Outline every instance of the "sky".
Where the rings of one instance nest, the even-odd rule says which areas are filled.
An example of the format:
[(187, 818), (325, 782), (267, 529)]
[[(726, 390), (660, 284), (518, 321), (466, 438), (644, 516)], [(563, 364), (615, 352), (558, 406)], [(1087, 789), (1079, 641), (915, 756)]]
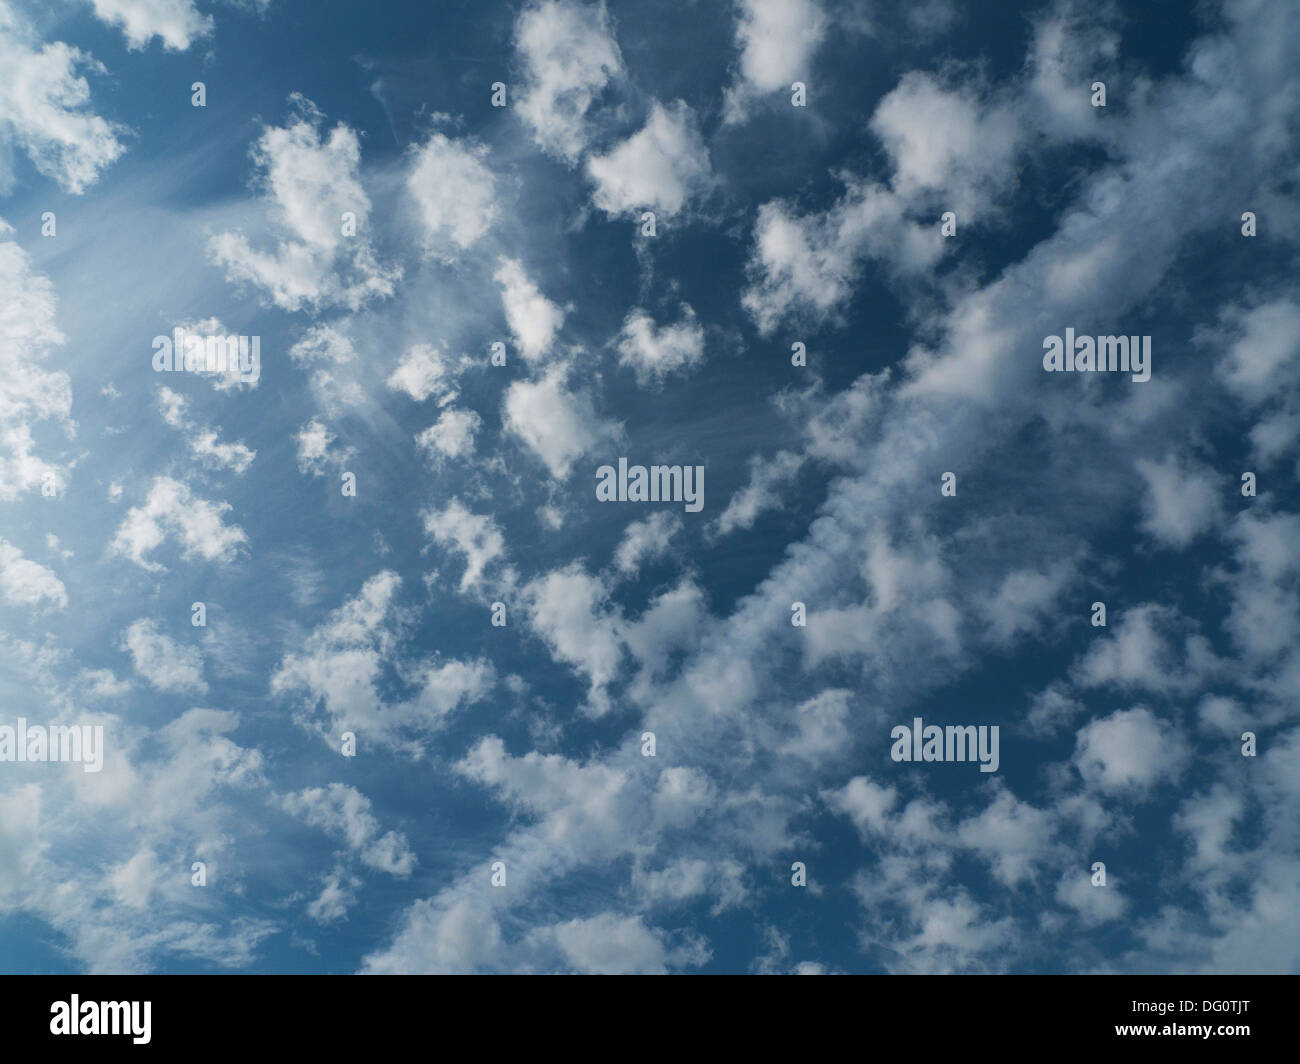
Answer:
[[(1300, 10), (1294, 2), (891, 4), (870, 0), (412, 2), (317, 0), (0, 0), (0, 971), (23, 973), (1205, 973), (1300, 971)], [(102, 763), (16, 759), (18, 722), (102, 735)], [(244, 365), (165, 364), (186, 335), (217, 352), (242, 342)], [(1119, 335), (1146, 363), (1089, 371), (1074, 355)], [(661, 467), (664, 498), (639, 498), (635, 467)], [(923, 747), (932, 726), (997, 745)]]

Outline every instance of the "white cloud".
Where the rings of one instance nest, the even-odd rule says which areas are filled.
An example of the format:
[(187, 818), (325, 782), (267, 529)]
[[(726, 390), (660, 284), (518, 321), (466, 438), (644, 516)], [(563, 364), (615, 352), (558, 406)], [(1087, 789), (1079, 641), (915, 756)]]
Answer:
[(53, 608), (62, 609), (67, 605), (66, 587), (53, 571), (23, 556), (22, 551), (7, 540), (0, 538), (0, 593), (7, 602), (27, 606), (38, 606), (47, 601)]
[(1145, 706), (1117, 712), (1089, 723), (1079, 730), (1074, 761), (1081, 776), (1090, 784), (1108, 793), (1144, 792), (1163, 779), (1175, 780), (1180, 775), (1188, 756), (1187, 743), (1173, 725), (1156, 717)]
[(372, 802), (353, 787), (343, 783), (332, 783), (325, 787), (311, 787), (283, 797), (281, 801), (285, 810), (311, 826), (320, 828), (343, 839), (348, 849), (356, 854), (363, 864), (392, 875), (404, 877), (410, 874), (417, 862), (404, 834), (392, 830), (381, 835), (381, 825), (371, 812)]
[(220, 429), (214, 429), (194, 422), (187, 415), (189, 403), (184, 397), (168, 388), (162, 386), (158, 391), (158, 404), (166, 423), (184, 434), (193, 454), (206, 464), (219, 468), (227, 468), (238, 474), (246, 471), (256, 456), (255, 452), (241, 442), (225, 443), (220, 440)]
[(169, 693), (206, 692), (209, 687), (203, 677), (203, 655), (197, 646), (187, 646), (177, 642), (161, 632), (154, 620), (140, 619), (131, 624), (122, 634), (122, 649), (130, 654), (135, 671), (158, 690)]
[(1293, 383), (1300, 357), (1300, 306), (1289, 299), (1282, 298), (1245, 310), (1234, 308), (1227, 314), (1228, 325), (1239, 333), (1218, 364), (1217, 371), (1231, 390), (1247, 402), (1260, 403), (1278, 394), (1280, 388)]
[(780, 752), (813, 764), (821, 763), (847, 751), (851, 741), (849, 722), (850, 703), (854, 700), (854, 692), (844, 689), (828, 689), (797, 705), (793, 712), (795, 733), (778, 748)]
[(492, 173), (483, 161), (487, 149), (470, 147), (436, 132), (415, 152), (407, 187), (417, 206), (424, 233), (425, 246), (430, 252), (445, 255), (451, 244), (462, 251), (477, 242), (498, 218), (499, 212), (495, 200), (495, 183)]
[(1080, 869), (1065, 872), (1058, 884), (1055, 894), (1057, 901), (1075, 911), (1084, 923), (1091, 927), (1119, 919), (1127, 909), (1128, 902), (1109, 868), (1106, 885), (1093, 885), (1090, 870)]
[(482, 701), (490, 692), (496, 680), (495, 670), (484, 658), (472, 661), (426, 661), (406, 672), (404, 679), (418, 688), (414, 698), (402, 704), (399, 711), (404, 719), (419, 722), (421, 726), (430, 731), (437, 730), (456, 709)]
[(213, 20), (197, 10), (192, 0), (91, 0), (97, 17), (107, 24), (119, 27), (127, 39), (129, 49), (142, 50), (156, 35), (168, 50), (185, 51), (195, 39), (209, 35), (213, 28)]
[(736, 42), (740, 50), (738, 77), (725, 94), (725, 120), (732, 123), (743, 120), (753, 99), (757, 96), (789, 89), (793, 81), (814, 82), (811, 60), (827, 31), (829, 22), (818, 0), (739, 0), (739, 15), (736, 26)]
[(1134, 464), (1146, 482), (1147, 490), (1142, 528), (1162, 545), (1174, 549), (1182, 549), (1217, 523), (1222, 509), (1222, 494), (1213, 471), (1181, 460), (1170, 454), (1160, 464), (1143, 457)]
[(658, 558), (666, 552), (673, 536), (681, 530), (682, 524), (680, 516), (669, 511), (660, 511), (641, 521), (635, 521), (628, 525), (614, 556), (614, 562), (619, 571), (625, 574), (635, 574), (644, 562)]
[(716, 895), (716, 901), (709, 912), (715, 916), (744, 903), (749, 893), (744, 881), (745, 867), (730, 858), (714, 861), (698, 858), (683, 857), (673, 860), (661, 869), (648, 870), (638, 866), (633, 868), (632, 885), (644, 902), (655, 907), (678, 906), (708, 895)]
[(294, 435), (297, 451), (298, 470), (305, 475), (323, 476), (330, 466), (342, 468), (354, 452), (351, 447), (335, 448), (336, 437), (320, 419), (314, 417)]
[(474, 449), (476, 433), (482, 422), (478, 414), (472, 411), (450, 409), (443, 411), (436, 423), (421, 431), (415, 438), (417, 445), (427, 452), (447, 458), (459, 458), (472, 456)]
[[(367, 230), (371, 203), (359, 180), (360, 142), (356, 132), (341, 122), (322, 140), (321, 129), (322, 116), (309, 101), (294, 95), (296, 113), (285, 127), (266, 127), (253, 151), (253, 161), (268, 197), (272, 222), (283, 234), (271, 252), (255, 249), (241, 231), (219, 233), (208, 242), (212, 260), (225, 267), (229, 281), (250, 284), (265, 291), (275, 305), (290, 311), (342, 305), (355, 310), (370, 299), (390, 296), (402, 270), (379, 265)], [(343, 236), (343, 214), (355, 215), (356, 235)]]
[(588, 574), (576, 563), (564, 569), (554, 571), (524, 587), (532, 629), (544, 639), (556, 659), (571, 665), (588, 678), (590, 684), (587, 710), (594, 718), (603, 715), (610, 707), (605, 687), (617, 678), (623, 655), (620, 633), (622, 628), (621, 616), (607, 608), (608, 591), (599, 579)]
[[(0, 60), (6, 72), (0, 82), (0, 145), (7, 141), (16, 144), (27, 154), (39, 172), (56, 180), (66, 192), (79, 195), (97, 180), (100, 173), (126, 150), (119, 139), (124, 130), (86, 109), (91, 95), (86, 79), (78, 74), (79, 68), (103, 74), (104, 68), (83, 52), (62, 42), (40, 44), (6, 0), (0, 0)], [(0, 158), (0, 193), (6, 193), (14, 178), (5, 162)]]
[(454, 395), (449, 379), (449, 368), (446, 361), (439, 351), (427, 344), (419, 344), (409, 349), (387, 380), (387, 385), (391, 389), (403, 392), (417, 402), (422, 402), (432, 396), (438, 397), (441, 403)]
[(897, 86), (879, 102), (869, 126), (881, 139), (893, 163), (892, 190), (908, 203), (930, 196), (935, 203), (958, 214), (959, 224), (966, 224), (981, 213), (1016, 171), (1012, 166), (1021, 133), (1021, 123), (1012, 106), (998, 104), (984, 105), (973, 94), (945, 89), (932, 75), (916, 71), (905, 74)]
[(514, 108), (532, 129), (535, 141), (543, 150), (573, 163), (584, 150), (588, 141), (587, 114), (593, 102), (612, 78), (623, 77), (623, 64), (604, 3), (588, 4), (562, 0), (532, 4), (521, 12), (515, 27), (515, 47), (524, 72), (524, 89)]
[(361, 886), (360, 878), (349, 873), (341, 867), (336, 867), (325, 877), (321, 892), (307, 907), (305, 911), (309, 918), (322, 924), (331, 923), (343, 918), (357, 900), (356, 890)]
[(853, 822), (864, 839), (883, 835), (889, 827), (888, 816), (897, 804), (898, 796), (896, 788), (879, 785), (866, 776), (856, 776), (840, 790), (827, 793), (823, 796), (831, 808), (849, 817)]
[(993, 801), (978, 814), (963, 821), (958, 827), (957, 836), (962, 845), (979, 853), (990, 865), (996, 879), (1006, 887), (1013, 888), (1023, 880), (1032, 878), (1034, 865), (1047, 857), (1053, 831), (1052, 819), (1049, 814), (1018, 799), (1007, 790), (1001, 790)]
[(670, 948), (663, 933), (647, 927), (639, 916), (619, 916), (609, 912), (594, 917), (573, 919), (544, 929), (535, 929), (530, 938), (530, 945), (553, 944), (569, 969), (581, 974), (666, 974), (670, 968), (699, 967), (712, 955), (699, 939), (692, 938), (680, 947)]
[[(285, 653), (271, 679), (271, 694), (298, 696), (297, 723), (318, 733), (335, 748), (343, 731), (419, 758), (424, 752), (421, 737), (438, 730), (454, 709), (482, 700), (490, 691), (496, 675), (487, 661), (408, 662), (399, 652), (406, 635), (408, 613), (395, 602), (401, 579), (389, 569), (370, 577), (354, 597), (346, 601), (303, 639), (298, 650)], [(414, 691), (411, 698), (393, 698), (381, 693), (381, 683), (390, 671), (396, 671)]]
[(707, 189), (713, 179), (708, 151), (699, 132), (693, 112), (682, 100), (666, 107), (655, 100), (645, 126), (604, 156), (591, 156), (587, 162), (587, 172), (596, 186), (592, 200), (599, 209), (612, 216), (634, 211), (651, 210), (667, 215), (677, 214), (694, 197)]
[[(1161, 692), (1172, 691), (1198, 680), (1188, 674), (1189, 670), (1176, 664), (1174, 649), (1165, 633), (1177, 622), (1176, 614), (1170, 609), (1152, 604), (1140, 604), (1125, 610), (1113, 634), (1098, 628), (1098, 635), (1072, 672), (1076, 682), (1085, 688), (1109, 685)], [(1108, 622), (1114, 623), (1113, 615)]]
[(643, 386), (661, 380), (667, 375), (688, 370), (702, 361), (704, 350), (704, 332), (691, 306), (683, 304), (681, 321), (657, 327), (648, 313), (638, 307), (630, 312), (624, 322), (618, 340), (619, 362), (634, 370), (639, 384)]
[(756, 456), (750, 460), (750, 481), (733, 495), (717, 522), (715, 530), (718, 535), (724, 536), (738, 529), (750, 529), (762, 512), (782, 506), (781, 489), (796, 477), (803, 465), (802, 456), (784, 449), (768, 460)]
[(571, 392), (565, 384), (566, 368), (560, 365), (537, 380), (516, 381), (509, 386), (504, 403), (504, 425), (536, 453), (556, 480), (566, 479), (575, 461), (600, 443), (614, 437), (620, 427), (614, 423), (601, 421), (596, 414), (591, 397), (587, 392)]
[(555, 336), (564, 321), (565, 311), (543, 296), (526, 274), (518, 261), (502, 258), (493, 277), (502, 288), (502, 302), (508, 326), (525, 359), (536, 363), (547, 354)]
[[(198, 375), (208, 380), (214, 389), (221, 392), (238, 392), (257, 389), (260, 380), (260, 337), (258, 341), (259, 361), (256, 378), (251, 375), (245, 381), (238, 359), (230, 360), (224, 368), (208, 370), (205, 364), (196, 371)], [(232, 335), (238, 340), (239, 336), (228, 331), (216, 317), (210, 317), (193, 321), (182, 322), (176, 327), (183, 330), (186, 339), (192, 337), (200, 342), (205, 351), (215, 349), (228, 349), (229, 340)], [(222, 346), (216, 348), (219, 341)]]
[(225, 525), (224, 516), (233, 507), (227, 502), (214, 503), (194, 495), (186, 484), (167, 477), (155, 477), (144, 505), (131, 508), (119, 526), (109, 547), (109, 553), (126, 557), (146, 570), (160, 572), (166, 567), (145, 557), (164, 543), (169, 535), (178, 538), (183, 548), (182, 556), (187, 559), (198, 557), (206, 561), (230, 562), (247, 544), (247, 535), (238, 525)]
[[(29, 257), (14, 241), (6, 239), (0, 242), (0, 501), (13, 501), (47, 482), (63, 485), (65, 468), (35, 454), (34, 424), (48, 420), (69, 429), (72, 398), (69, 375), (65, 372), (45, 370), (41, 364), (54, 347), (67, 340), (54, 323), (55, 298), (49, 279), (31, 271)], [(0, 219), (0, 237), (9, 237), (14, 231)]]
[(1045, 572), (1034, 569), (1017, 569), (1007, 574), (987, 606), (986, 613), (989, 624), (986, 635), (995, 646), (1009, 646), (1019, 634), (1037, 632), (1049, 618), (1056, 615), (1051, 612), (1071, 574), (1069, 565), (1058, 565)]
[(358, 357), (352, 338), (344, 329), (331, 325), (318, 325), (309, 329), (289, 348), (289, 356), (296, 363), (310, 368), (310, 382), (313, 393), (329, 413), (338, 414), (343, 408), (361, 405), (364, 399), (364, 390), (360, 379), (367, 369)]
[(904, 204), (886, 187), (864, 183), (846, 174), (846, 193), (828, 210), (800, 216), (790, 204), (776, 200), (760, 206), (755, 227), (755, 242), (748, 269), (752, 280), (741, 301), (763, 335), (769, 335), (788, 315), (799, 315), (816, 324), (834, 316), (851, 296), (865, 259), (882, 260), (904, 274), (931, 268), (944, 250), (938, 225), (909, 221), (904, 215)]
[(453, 549), (465, 556), (466, 567), (459, 585), (462, 592), (470, 591), (479, 584), (487, 567), (505, 555), (505, 541), (492, 516), (473, 514), (454, 496), (442, 510), (432, 508), (421, 513), (425, 531), (440, 545)]

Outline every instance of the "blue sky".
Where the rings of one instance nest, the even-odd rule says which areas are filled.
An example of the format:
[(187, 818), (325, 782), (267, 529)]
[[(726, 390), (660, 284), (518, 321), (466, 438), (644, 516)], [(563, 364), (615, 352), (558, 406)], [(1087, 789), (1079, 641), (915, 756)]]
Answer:
[[(0, 0), (0, 721), (103, 726), (104, 767), (0, 761), (0, 969), (17, 972), (1212, 972), (1300, 970), (1300, 294), (1295, 286), (1300, 165), (1300, 9), (1277, 1), (1202, 5), (890, 5), (856, 0), (739, 0), (736, 4), (296, 2), (292, 0)], [(1044, 339), (1065, 333), (1151, 337), (1151, 375), (1043, 372)], [(891, 731), (914, 720), (999, 729), (999, 765), (893, 760)], [(174, 331), (258, 338), (257, 377), (153, 370), (154, 342)], [(597, 501), (597, 470), (619, 462), (702, 468), (703, 504)]]

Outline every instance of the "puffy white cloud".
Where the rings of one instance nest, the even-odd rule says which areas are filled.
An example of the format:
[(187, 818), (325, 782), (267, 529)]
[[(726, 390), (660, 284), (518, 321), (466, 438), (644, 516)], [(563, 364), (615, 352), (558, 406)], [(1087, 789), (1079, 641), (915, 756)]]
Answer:
[(449, 409), (443, 411), (436, 423), (421, 431), (415, 438), (417, 445), (429, 453), (446, 458), (461, 458), (470, 456), (474, 453), (475, 437), (482, 420), (477, 413), (470, 411)]
[(1143, 458), (1134, 464), (1146, 482), (1147, 490), (1142, 528), (1162, 545), (1175, 549), (1182, 549), (1217, 523), (1222, 507), (1222, 491), (1216, 482), (1219, 478), (1209, 469), (1191, 464), (1170, 455), (1159, 463)]
[(595, 186), (592, 202), (608, 215), (617, 215), (632, 211), (651, 210), (667, 215), (677, 214), (696, 196), (707, 189), (713, 179), (708, 151), (700, 134), (694, 114), (682, 100), (665, 107), (656, 100), (644, 127), (603, 156), (591, 156), (587, 162), (587, 171)]
[(432, 396), (438, 397), (441, 402), (454, 395), (450, 382), (450, 372), (447, 362), (438, 350), (426, 344), (419, 344), (408, 350), (387, 380), (388, 387), (405, 393), (417, 402), (421, 402)]
[(633, 869), (632, 886), (647, 905), (658, 907), (678, 906), (709, 895), (717, 897), (711, 909), (711, 915), (716, 915), (742, 904), (750, 894), (745, 882), (745, 867), (729, 857), (716, 862), (699, 858), (681, 857), (670, 862), (661, 869), (645, 869), (639, 866)]
[(427, 660), (406, 671), (405, 680), (418, 688), (415, 697), (401, 705), (400, 712), (404, 719), (416, 722), (430, 731), (438, 729), (452, 713), (463, 706), (474, 704), (484, 699), (493, 688), (496, 678), (495, 669), (484, 659), (470, 661), (447, 661)]
[(659, 511), (645, 520), (633, 522), (627, 526), (622, 539), (615, 552), (614, 561), (618, 571), (627, 574), (635, 574), (643, 562), (656, 559), (665, 553), (673, 536), (680, 531), (682, 524), (680, 516), (668, 511)]
[(362, 971), (372, 974), (459, 974), (493, 970), (505, 960), (503, 936), (499, 924), (486, 905), (466, 896), (443, 908), (428, 899), (417, 901), (405, 914), (402, 925), (392, 943), (384, 949), (366, 957)]
[(898, 801), (898, 794), (895, 788), (879, 785), (866, 776), (853, 777), (843, 788), (822, 795), (831, 808), (849, 817), (865, 840), (874, 835), (883, 835), (888, 827), (888, 817)]
[(854, 698), (853, 692), (845, 689), (828, 689), (801, 703), (794, 710), (795, 733), (778, 748), (781, 753), (799, 758), (812, 764), (821, 763), (847, 751), (851, 740), (849, 725), (850, 704)]
[(502, 302), (508, 325), (522, 355), (530, 362), (538, 362), (548, 353), (555, 336), (564, 321), (565, 311), (542, 295), (534, 283), (530, 280), (517, 260), (501, 258), (493, 277), (502, 288)]
[(588, 678), (590, 685), (587, 711), (593, 716), (601, 716), (610, 709), (605, 687), (618, 676), (623, 653), (620, 635), (622, 624), (620, 616), (607, 608), (608, 591), (599, 579), (590, 575), (576, 564), (554, 571), (524, 587), (532, 629), (545, 640), (555, 658), (573, 666)]
[(1108, 868), (1107, 883), (1103, 886), (1093, 885), (1090, 872), (1084, 868), (1065, 872), (1057, 886), (1055, 894), (1057, 901), (1073, 910), (1086, 926), (1095, 926), (1118, 919), (1123, 916), (1128, 907), (1128, 902), (1112, 872)]
[[(23, 149), (39, 172), (56, 180), (65, 191), (79, 195), (97, 180), (100, 173), (124, 152), (120, 128), (87, 109), (91, 90), (79, 70), (103, 73), (104, 68), (83, 52), (62, 42), (40, 43), (7, 0), (0, 0), (0, 61), (6, 73), (0, 84), (0, 143), (11, 142)], [(12, 175), (0, 159), (0, 193), (12, 183)]]
[[(49, 481), (61, 486), (65, 467), (36, 455), (33, 425), (46, 420), (69, 426), (72, 400), (69, 374), (45, 369), (42, 364), (54, 347), (64, 343), (66, 339), (54, 323), (55, 297), (47, 277), (32, 272), (27, 254), (9, 238), (0, 240), (0, 501), (12, 501)], [(9, 237), (13, 230), (0, 220), (0, 237)]]
[(1001, 790), (995, 799), (978, 814), (965, 820), (958, 826), (957, 837), (962, 845), (976, 852), (989, 863), (996, 879), (1007, 887), (1013, 887), (1033, 875), (1034, 865), (1047, 857), (1053, 833), (1052, 818), (1048, 813), (1019, 800), (1007, 790)]
[(759, 207), (749, 271), (752, 280), (741, 301), (764, 336), (771, 334), (783, 319), (794, 314), (817, 324), (835, 315), (850, 298), (865, 259), (881, 260), (904, 273), (930, 268), (943, 251), (938, 225), (909, 221), (904, 215), (903, 204), (891, 190), (846, 176), (846, 193), (827, 210), (800, 216), (791, 204), (776, 200)]
[[(1227, 349), (1217, 366), (1217, 372), (1232, 391), (1247, 402), (1257, 404), (1277, 395), (1280, 387), (1293, 382), (1300, 367), (1300, 305), (1288, 298), (1279, 298), (1246, 310), (1231, 308), (1225, 315), (1224, 329), (1210, 331), (1209, 336), (1226, 342)], [(1227, 342), (1224, 332), (1236, 332), (1236, 338)]]
[(53, 571), (25, 557), (20, 549), (5, 539), (0, 538), (0, 593), (7, 602), (27, 606), (39, 606), (47, 601), (53, 608), (62, 609), (67, 605), (67, 595), (65, 585)]
[(584, 391), (570, 391), (565, 382), (567, 367), (557, 366), (538, 379), (517, 381), (509, 385), (504, 404), (504, 424), (536, 453), (556, 480), (564, 480), (570, 473), (574, 462), (599, 444), (616, 436), (620, 427), (616, 423), (600, 421), (590, 394)]
[(366, 397), (362, 379), (368, 369), (359, 358), (352, 338), (345, 328), (332, 325), (318, 325), (309, 329), (289, 348), (289, 356), (294, 362), (310, 369), (310, 382), (313, 393), (330, 414), (338, 414), (343, 408), (360, 406)]
[(623, 324), (617, 343), (620, 363), (633, 369), (641, 386), (662, 380), (667, 375), (688, 370), (700, 362), (704, 353), (704, 332), (691, 306), (683, 304), (680, 322), (657, 327), (649, 314), (640, 308), (631, 310)]
[(274, 696), (297, 696), (300, 705), (294, 719), (336, 744), (341, 733), (346, 730), (377, 743), (418, 754), (420, 747), (405, 740), (405, 732), (425, 730), (430, 714), (418, 708), (414, 712), (401, 703), (388, 704), (378, 689), (383, 670), (396, 663), (397, 646), (401, 637), (401, 614), (394, 600), (402, 580), (392, 570), (384, 570), (369, 578), (354, 597), (346, 601), (303, 639), (299, 649), (285, 653), (271, 678), (270, 689)]
[(361, 884), (360, 878), (337, 866), (325, 877), (320, 894), (309, 903), (305, 911), (309, 918), (323, 924), (331, 923), (342, 919), (357, 900), (357, 891)]
[(155, 477), (144, 505), (130, 508), (109, 545), (109, 553), (125, 557), (148, 571), (161, 572), (166, 567), (148, 559), (147, 555), (162, 545), (170, 535), (179, 539), (184, 559), (197, 557), (207, 561), (229, 562), (246, 547), (248, 540), (244, 530), (236, 525), (226, 525), (223, 516), (233, 508), (226, 502), (214, 503), (194, 495), (186, 484), (167, 477)]
[(739, 529), (751, 529), (761, 512), (781, 506), (780, 488), (792, 481), (803, 466), (803, 457), (795, 453), (782, 450), (768, 461), (756, 456), (750, 460), (750, 481), (733, 495), (717, 522), (714, 530), (721, 537)]
[(472, 147), (435, 132), (415, 151), (407, 188), (416, 203), (424, 232), (425, 247), (431, 252), (446, 257), (451, 245), (462, 251), (477, 242), (498, 218), (494, 176), (483, 161), (487, 149)]
[(421, 513), (425, 531), (436, 543), (465, 555), (466, 566), (459, 585), (461, 591), (466, 592), (477, 587), (482, 580), (487, 567), (507, 554), (504, 537), (491, 516), (474, 514), (458, 499), (453, 497), (442, 509), (431, 508)]
[[(421, 737), (437, 731), (455, 709), (484, 699), (495, 681), (495, 673), (487, 661), (410, 661), (399, 653), (406, 635), (403, 610), (394, 601), (401, 582), (396, 573), (386, 569), (367, 580), (356, 596), (346, 601), (303, 639), (299, 648), (284, 655), (271, 678), (272, 695), (298, 697), (296, 720), (301, 725), (316, 731), (334, 745), (343, 731), (352, 730), (357, 736), (418, 757), (424, 752)], [(395, 670), (413, 690), (411, 697), (401, 699), (385, 697), (380, 690), (380, 681), (388, 669)]]
[(1181, 773), (1188, 756), (1187, 742), (1173, 725), (1156, 717), (1144, 706), (1118, 711), (1107, 717), (1092, 721), (1078, 731), (1074, 762), (1081, 776), (1090, 784), (1108, 793), (1144, 792), (1163, 779), (1175, 780)]
[(204, 656), (197, 646), (187, 646), (176, 641), (161, 632), (156, 622), (150, 619), (140, 619), (131, 624), (122, 634), (122, 649), (130, 654), (134, 670), (156, 689), (168, 693), (207, 692), (208, 686), (203, 677)]
[(910, 71), (879, 103), (869, 125), (887, 149), (893, 165), (891, 188), (907, 203), (929, 196), (946, 210), (956, 211), (960, 225), (979, 215), (1016, 171), (1012, 165), (1022, 131), (1019, 118), (1012, 106), (1000, 104), (983, 105), (974, 94), (945, 89), (931, 74)]
[(323, 476), (330, 467), (342, 470), (356, 450), (350, 446), (335, 448), (337, 438), (320, 418), (313, 418), (299, 429), (294, 437), (299, 471), (305, 475)]
[(371, 800), (350, 785), (332, 782), (326, 787), (311, 787), (282, 797), (281, 802), (286, 811), (312, 826), (341, 837), (350, 851), (354, 852), (363, 864), (396, 876), (408, 876), (418, 862), (404, 834), (394, 831), (381, 834), (381, 826), (371, 811)]
[[(228, 737), (240, 724), (236, 714), (194, 708), (160, 728), (140, 729), (119, 716), (76, 714), (85, 723), (102, 723), (111, 739), (106, 745), (103, 771), (75, 780), (65, 775), (25, 786), (0, 788), (0, 907), (42, 921), (58, 934), (80, 969), (93, 973), (135, 973), (163, 967), (181, 958), (230, 969), (245, 967), (256, 958), (260, 943), (278, 928), (271, 921), (213, 905), (189, 884), (189, 867), (196, 858), (206, 862), (209, 883), (220, 882), (237, 894), (244, 889), (234, 849), (243, 827), (264, 807), (264, 762), (258, 750), (238, 745)], [(86, 862), (85, 839), (93, 837), (107, 859)], [(49, 890), (49, 883), (66, 884), (65, 890)]]
[[(240, 231), (218, 233), (207, 245), (213, 261), (225, 267), (229, 280), (263, 289), (275, 305), (290, 311), (342, 305), (355, 310), (371, 299), (390, 296), (402, 271), (379, 264), (367, 228), (371, 203), (359, 180), (360, 142), (356, 132), (341, 122), (322, 139), (322, 116), (308, 100), (294, 95), (295, 113), (286, 126), (265, 128), (252, 153), (274, 225), (282, 234), (271, 251), (257, 250)], [(344, 236), (342, 217), (347, 212), (355, 216), (356, 234)]]
[(199, 12), (192, 0), (91, 0), (97, 17), (107, 24), (120, 27), (132, 50), (143, 49), (156, 35), (168, 50), (185, 51), (194, 40), (209, 35), (214, 27), (212, 18)]
[[(1171, 634), (1177, 623), (1177, 615), (1168, 608), (1152, 604), (1141, 604), (1125, 610), (1111, 634), (1097, 637), (1071, 673), (1075, 681), (1083, 687), (1115, 686), (1161, 692), (1177, 690), (1200, 680), (1177, 662)], [(1109, 623), (1114, 624), (1116, 618), (1110, 617)]]
[(1021, 633), (1038, 631), (1052, 614), (1048, 612), (1053, 608), (1071, 576), (1070, 566), (1058, 565), (1044, 572), (1036, 569), (1018, 569), (1006, 575), (987, 607), (987, 615), (990, 623), (986, 634), (991, 642), (1000, 646), (1009, 646)]
[(1099, 24), (1087, 21), (1080, 8), (1059, 4), (1035, 20), (1026, 65), (1029, 75), (1029, 116), (1042, 132), (1054, 139), (1091, 138), (1101, 136), (1099, 117), (1105, 113), (1092, 107), (1090, 86), (1094, 80), (1111, 81), (1109, 74), (1118, 52), (1118, 35)]
[(729, 123), (743, 120), (753, 99), (757, 96), (789, 89), (794, 81), (815, 82), (810, 67), (813, 56), (827, 32), (829, 21), (818, 0), (740, 0), (735, 39), (740, 50), (737, 78), (725, 95), (725, 118)]
[(669, 946), (663, 933), (647, 927), (639, 916), (621, 916), (611, 913), (604, 913), (593, 917), (573, 919), (544, 929), (536, 929), (530, 936), (530, 945), (551, 944), (558, 950), (567, 968), (581, 974), (666, 974), (670, 968), (697, 967), (707, 962), (711, 954), (702, 941), (692, 938), (677, 948)]
[(545, 151), (573, 163), (584, 150), (588, 141), (587, 112), (610, 80), (624, 76), (623, 62), (604, 3), (579, 3), (574, 0), (549, 0), (526, 7), (520, 14), (515, 27), (515, 48), (524, 73), (524, 88), (514, 108), (532, 130), (535, 142)]
[(189, 402), (184, 397), (168, 388), (162, 386), (158, 391), (158, 405), (166, 423), (184, 434), (193, 454), (206, 464), (219, 468), (227, 468), (238, 474), (247, 471), (257, 453), (241, 442), (228, 443), (220, 441), (220, 430), (196, 423), (188, 417)]

